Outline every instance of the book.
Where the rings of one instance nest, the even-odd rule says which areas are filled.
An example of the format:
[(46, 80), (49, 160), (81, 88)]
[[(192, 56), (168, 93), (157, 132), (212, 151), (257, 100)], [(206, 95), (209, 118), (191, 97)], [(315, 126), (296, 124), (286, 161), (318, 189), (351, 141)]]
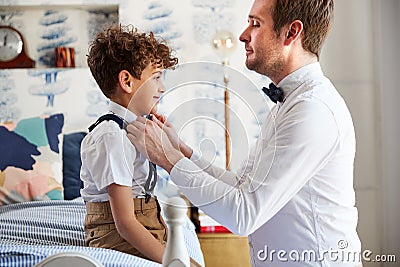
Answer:
[(200, 224), (200, 233), (232, 233), (227, 228), (223, 226), (213, 219), (207, 215), (202, 211), (199, 208), (198, 212), (199, 216), (198, 216)]

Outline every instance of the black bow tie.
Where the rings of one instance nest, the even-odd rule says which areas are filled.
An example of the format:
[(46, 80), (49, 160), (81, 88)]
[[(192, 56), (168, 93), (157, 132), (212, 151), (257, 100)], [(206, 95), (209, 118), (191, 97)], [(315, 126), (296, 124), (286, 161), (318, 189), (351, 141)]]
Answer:
[(282, 89), (277, 87), (272, 83), (270, 83), (269, 88), (265, 87), (262, 88), (262, 91), (275, 103), (284, 101), (283, 100), (283, 91)]

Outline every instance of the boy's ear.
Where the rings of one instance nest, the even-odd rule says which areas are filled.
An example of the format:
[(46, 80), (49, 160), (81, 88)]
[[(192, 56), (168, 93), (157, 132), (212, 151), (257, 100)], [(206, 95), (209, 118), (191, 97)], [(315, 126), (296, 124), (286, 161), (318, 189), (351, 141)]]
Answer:
[(121, 70), (118, 76), (119, 87), (120, 85), (121, 89), (127, 93), (132, 93), (133, 89), (133, 77), (128, 71), (124, 70)]

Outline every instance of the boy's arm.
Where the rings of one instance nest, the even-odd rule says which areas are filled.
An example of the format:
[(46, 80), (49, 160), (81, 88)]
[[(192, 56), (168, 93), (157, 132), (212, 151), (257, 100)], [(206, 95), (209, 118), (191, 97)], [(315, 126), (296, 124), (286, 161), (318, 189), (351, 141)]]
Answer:
[(162, 259), (165, 248), (159, 241), (155, 239), (151, 233), (136, 219), (134, 212), (134, 204), (131, 187), (123, 186), (113, 183), (107, 187), (109, 196), (109, 199), (113, 216), (118, 233), (127, 241), (144, 255), (150, 259), (159, 263), (162, 263)]

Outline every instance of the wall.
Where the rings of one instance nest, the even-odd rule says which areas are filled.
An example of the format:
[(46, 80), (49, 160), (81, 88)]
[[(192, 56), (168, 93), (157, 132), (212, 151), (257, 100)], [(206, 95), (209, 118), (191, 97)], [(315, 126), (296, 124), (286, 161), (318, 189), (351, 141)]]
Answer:
[[(379, 19), (378, 24), (380, 31), (379, 37), (377, 38), (379, 47), (379, 62), (380, 90), (381, 96), (380, 100), (382, 117), (382, 126), (381, 130), (382, 138), (382, 166), (383, 218), (383, 226), (382, 239), (383, 251), (393, 253), (397, 253), (397, 262), (400, 262), (400, 232), (399, 228), (400, 224), (400, 214), (399, 210), (400, 196), (398, 190), (400, 187), (400, 145), (399, 141), (400, 131), (400, 127), (399, 118), (400, 110), (398, 102), (400, 98), (400, 92), (399, 88), (400, 80), (399, 72), (400, 66), (400, 56), (398, 50), (398, 46), (400, 39), (400, 34), (398, 30), (400, 23), (400, 2), (396, 0), (380, 0), (378, 4), (377, 14)], [(385, 266), (394, 266), (388, 264)]]
[[(350, 1), (342, 0), (336, 0), (335, 25), (324, 50), (322, 63), (327, 74), (333, 81), (345, 99), (353, 117), (357, 139), (357, 151), (355, 163), (355, 185), (357, 205), (359, 212), (359, 220), (358, 231), (362, 241), (363, 250), (370, 250), (375, 254), (397, 254), (397, 262), (399, 261), (400, 241), (400, 232), (397, 228), (400, 224), (400, 215), (398, 207), (400, 200), (398, 192), (400, 185), (399, 173), (400, 167), (398, 163), (400, 149), (398, 139), (400, 128), (398, 117), (399, 112), (398, 101), (400, 94), (398, 87), (400, 81), (398, 73), (400, 58), (398, 51), (398, 43), (400, 39), (398, 28), (400, 24), (400, 2), (396, 0), (354, 0)], [(395, 263), (384, 263), (364, 262), (364, 266), (395, 266)]]
[[(382, 252), (381, 242), (382, 216), (381, 203), (382, 199), (381, 176), (380, 122), (379, 101), (379, 82), (377, 74), (377, 59), (375, 54), (377, 33), (375, 27), (376, 19), (374, 15), (374, 0), (337, 0), (335, 11), (335, 23), (323, 53), (322, 62), (327, 75), (331, 78), (339, 91), (345, 99), (352, 115), (356, 132), (357, 148), (355, 163), (355, 175), (356, 205), (359, 210), (359, 219), (358, 230), (362, 243), (362, 248), (370, 250), (377, 254)], [(365, 262), (365, 266), (374, 265)]]

